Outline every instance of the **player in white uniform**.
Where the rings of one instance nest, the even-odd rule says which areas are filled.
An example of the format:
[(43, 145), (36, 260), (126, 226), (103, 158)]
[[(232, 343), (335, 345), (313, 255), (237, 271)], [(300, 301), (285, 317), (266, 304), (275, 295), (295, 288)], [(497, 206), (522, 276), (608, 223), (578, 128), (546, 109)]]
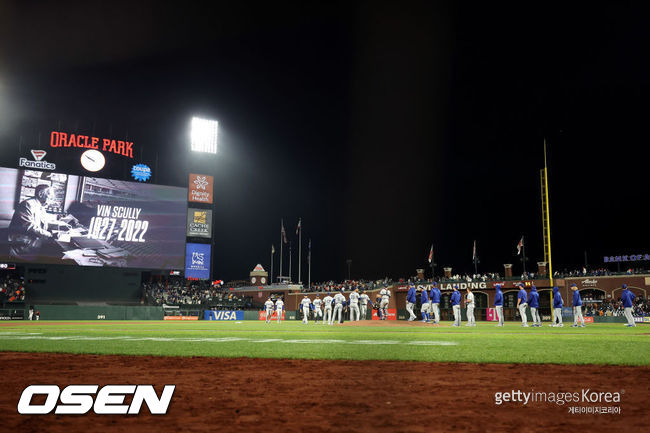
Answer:
[(391, 295), (391, 293), (389, 289), (388, 288), (388, 284), (384, 284), (384, 288), (381, 289), (380, 293), (381, 299), (379, 307), (382, 312), (382, 315), (381, 320), (386, 320), (387, 316), (387, 309)]
[(277, 316), (277, 322), (280, 323), (282, 318), (282, 314), (284, 306), (284, 302), (283, 302), (282, 298), (278, 298), (275, 303), (275, 308)]
[(332, 319), (332, 308), (333, 298), (332, 298), (330, 293), (328, 293), (326, 297), (323, 300), (324, 307), (323, 324), (327, 323), (331, 325)]
[(315, 319), (315, 323), (318, 323), (318, 317), (320, 317), (324, 324), (323, 313), (321, 307), (323, 303), (318, 294), (316, 294), (316, 298), (312, 301), (314, 317)]
[[(359, 321), (360, 319), (359, 300), (360, 296), (356, 287), (353, 292), (349, 294), (350, 312), (350, 321)], [(356, 315), (356, 320), (355, 318)]]
[(336, 321), (336, 316), (338, 312), (338, 323), (340, 324), (342, 320), (342, 313), (343, 307), (345, 303), (345, 298), (343, 294), (341, 293), (337, 293), (334, 297), (334, 307), (332, 317), (329, 323), (331, 326), (333, 323), (335, 319)]
[(368, 303), (372, 304), (369, 297), (365, 292), (365, 289), (361, 294), (359, 299), (360, 301), (360, 310), (361, 320), (366, 320), (367, 318), (367, 313)]
[(268, 298), (264, 305), (266, 310), (266, 324), (270, 323), (272, 316), (274, 308), (274, 304), (270, 297), (268, 297)]
[(302, 301), (301, 302), (301, 307), (303, 315), (303, 322), (304, 324), (308, 324), (309, 313), (311, 308), (311, 302), (308, 296), (309, 295), (304, 295), (304, 297)]
[(465, 302), (467, 309), (467, 322), (466, 326), (476, 326), (474, 313), (475, 305), (474, 296), (470, 288), (468, 286)]

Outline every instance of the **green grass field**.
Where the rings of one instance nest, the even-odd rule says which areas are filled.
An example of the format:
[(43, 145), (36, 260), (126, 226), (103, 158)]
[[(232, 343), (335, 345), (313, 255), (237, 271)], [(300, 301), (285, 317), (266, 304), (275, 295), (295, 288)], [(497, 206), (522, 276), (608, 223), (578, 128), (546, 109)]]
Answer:
[(650, 365), (650, 326), (644, 325), (626, 329), (622, 324), (592, 324), (585, 328), (552, 328), (546, 325), (542, 328), (522, 328), (516, 323), (508, 323), (502, 328), (495, 327), (493, 323), (479, 322), (477, 327), (452, 328), (446, 324), (440, 327), (425, 326), (328, 326), (295, 322), (272, 323), (268, 325), (262, 322), (133, 322), (125, 321), (72, 323), (68, 322), (13, 322), (0, 328), (0, 351), (10, 351), (140, 355), (328, 359), (351, 360), (385, 360), (467, 362), (643, 365)]

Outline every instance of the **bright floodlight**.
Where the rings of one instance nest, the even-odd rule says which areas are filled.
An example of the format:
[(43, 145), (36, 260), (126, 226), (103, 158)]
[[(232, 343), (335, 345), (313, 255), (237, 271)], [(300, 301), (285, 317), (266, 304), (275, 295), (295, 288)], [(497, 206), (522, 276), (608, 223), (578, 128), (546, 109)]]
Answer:
[(216, 154), (217, 150), (217, 144), (218, 122), (211, 120), (194, 117), (192, 118), (191, 133), (191, 150), (194, 151), (206, 153)]

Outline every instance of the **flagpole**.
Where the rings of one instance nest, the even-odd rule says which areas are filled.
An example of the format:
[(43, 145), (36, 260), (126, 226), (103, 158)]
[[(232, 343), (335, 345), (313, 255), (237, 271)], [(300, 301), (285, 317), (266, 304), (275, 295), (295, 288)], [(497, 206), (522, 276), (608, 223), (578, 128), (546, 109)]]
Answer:
[[(280, 266), (279, 277), (282, 277), (283, 271), (283, 234), (281, 229), (280, 246), (281, 246), (280, 257)], [(281, 227), (284, 228), (283, 223), (283, 219), (281, 219)]]
[(312, 287), (311, 286), (311, 238), (309, 241), (308, 261), (308, 288)]
[(298, 283), (300, 284), (302, 283), (301, 274), (301, 243), (301, 237), (302, 233), (301, 220), (299, 220), (299, 225), (298, 223), (299, 231), (299, 256), (298, 267), (299, 265), (298, 272), (299, 270), (298, 277)]
[[(526, 273), (526, 269), (525, 262), (526, 264), (525, 246), (525, 240), (522, 244), (522, 255), (523, 271), (524, 275)], [(522, 240), (524, 240), (524, 236), (522, 234)]]
[(271, 255), (270, 264), (271, 262), (270, 269), (270, 279), (269, 284), (272, 284), (273, 280), (273, 248), (274, 250), (273, 245), (271, 251)]
[(292, 242), (290, 239), (289, 244), (289, 281), (291, 284), (292, 280)]

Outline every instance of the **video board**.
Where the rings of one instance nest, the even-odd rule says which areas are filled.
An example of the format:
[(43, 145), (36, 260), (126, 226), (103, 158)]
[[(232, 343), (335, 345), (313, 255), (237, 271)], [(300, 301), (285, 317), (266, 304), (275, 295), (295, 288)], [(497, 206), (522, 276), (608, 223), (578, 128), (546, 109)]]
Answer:
[(149, 269), (182, 269), (184, 263), (187, 216), (187, 188), (140, 183), (25, 169), (0, 168), (0, 261), (77, 265), (84, 266), (108, 266)]

